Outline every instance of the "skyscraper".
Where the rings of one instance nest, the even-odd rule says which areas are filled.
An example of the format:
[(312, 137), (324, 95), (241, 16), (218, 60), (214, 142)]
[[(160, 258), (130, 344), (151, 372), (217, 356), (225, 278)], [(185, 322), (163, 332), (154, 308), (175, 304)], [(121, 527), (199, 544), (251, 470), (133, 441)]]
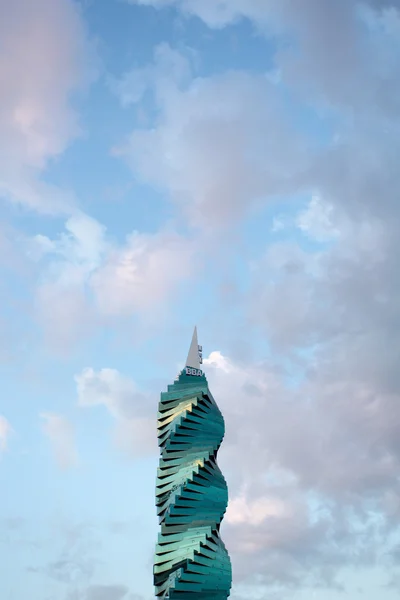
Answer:
[(220, 524), (227, 507), (228, 495), (226, 482), (216, 462), (217, 453), (224, 436), (224, 419), (209, 390), (207, 380), (202, 370), (202, 350), (197, 341), (197, 329), (195, 328), (185, 367), (172, 385), (168, 385), (168, 391), (161, 393), (158, 417), (158, 440), (161, 454), (157, 476), (156, 491), (156, 505), (161, 527), (156, 548), (154, 568), (154, 583), (157, 597), (167, 600), (226, 600), (230, 592), (232, 575), (230, 558), (219, 534)]

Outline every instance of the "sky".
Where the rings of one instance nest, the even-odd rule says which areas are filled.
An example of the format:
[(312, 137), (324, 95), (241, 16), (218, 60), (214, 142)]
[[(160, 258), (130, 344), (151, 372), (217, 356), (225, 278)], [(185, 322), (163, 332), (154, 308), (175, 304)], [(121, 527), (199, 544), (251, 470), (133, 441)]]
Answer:
[(0, 547), (2, 600), (149, 600), (153, 597), (152, 562), (158, 527), (153, 497), (157, 464), (156, 421), (159, 396), (183, 366), (195, 324), (198, 328), (209, 385), (226, 421), (226, 434), (218, 459), (228, 483), (230, 501), (221, 532), (233, 562), (233, 600), (395, 600), (400, 593), (400, 271), (400, 220), (398, 158), (400, 154), (400, 0), (0, 0)]

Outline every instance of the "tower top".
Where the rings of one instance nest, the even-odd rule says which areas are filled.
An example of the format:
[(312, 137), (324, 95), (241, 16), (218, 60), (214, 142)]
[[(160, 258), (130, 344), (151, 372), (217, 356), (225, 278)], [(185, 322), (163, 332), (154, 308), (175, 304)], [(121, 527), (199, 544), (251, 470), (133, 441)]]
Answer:
[(189, 351), (186, 362), (186, 367), (191, 367), (200, 370), (202, 361), (202, 348), (198, 345), (197, 326), (195, 326)]

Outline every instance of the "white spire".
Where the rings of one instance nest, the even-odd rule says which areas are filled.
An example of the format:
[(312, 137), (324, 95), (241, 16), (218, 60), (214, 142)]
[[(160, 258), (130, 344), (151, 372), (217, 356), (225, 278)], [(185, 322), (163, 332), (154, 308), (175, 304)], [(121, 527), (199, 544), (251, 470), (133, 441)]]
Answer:
[(200, 349), (198, 345), (197, 327), (195, 326), (190, 347), (188, 355), (186, 362), (186, 366), (194, 368), (199, 370), (201, 369), (200, 360)]

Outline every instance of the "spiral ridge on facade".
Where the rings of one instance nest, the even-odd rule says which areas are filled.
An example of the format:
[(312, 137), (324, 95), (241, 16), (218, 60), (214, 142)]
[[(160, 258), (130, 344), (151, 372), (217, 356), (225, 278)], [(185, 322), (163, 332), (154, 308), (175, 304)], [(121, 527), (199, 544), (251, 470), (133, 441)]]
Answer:
[[(156, 596), (165, 600), (187, 599), (200, 600), (224, 600), (229, 596), (232, 577), (230, 558), (219, 533), (221, 522), (227, 507), (228, 494), (226, 481), (217, 464), (217, 453), (224, 436), (224, 419), (208, 387), (207, 380), (198, 363), (194, 365), (187, 365), (172, 385), (168, 385), (168, 391), (161, 393), (158, 416), (158, 441), (161, 453), (156, 484), (156, 506), (161, 527), (156, 548), (154, 566), (154, 581)], [(194, 349), (197, 345), (197, 333), (196, 328), (187, 362), (195, 362)]]

